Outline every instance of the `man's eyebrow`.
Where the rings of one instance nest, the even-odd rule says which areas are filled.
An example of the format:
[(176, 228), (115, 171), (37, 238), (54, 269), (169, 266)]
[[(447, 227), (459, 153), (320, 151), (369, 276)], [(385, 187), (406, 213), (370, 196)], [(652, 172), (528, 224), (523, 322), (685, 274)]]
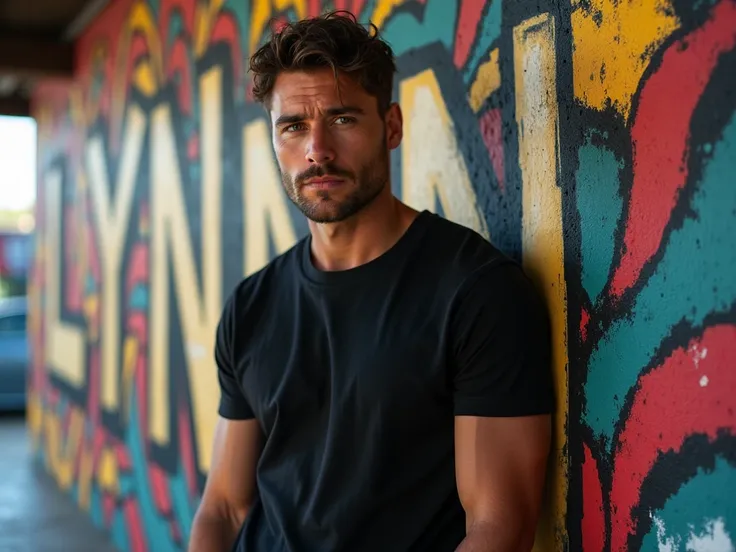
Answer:
[[(362, 108), (355, 106), (341, 106), (337, 107), (329, 108), (324, 112), (329, 116), (336, 116), (350, 114), (364, 114), (365, 112)], [(280, 115), (276, 120), (274, 124), (277, 127), (282, 125), (298, 123), (308, 119), (307, 115), (302, 113), (303, 114), (288, 114)]]

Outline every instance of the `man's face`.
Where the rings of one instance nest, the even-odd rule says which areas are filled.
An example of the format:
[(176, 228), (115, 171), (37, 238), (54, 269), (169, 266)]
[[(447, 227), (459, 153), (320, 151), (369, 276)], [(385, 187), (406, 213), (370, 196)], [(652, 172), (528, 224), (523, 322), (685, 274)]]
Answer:
[(398, 146), (400, 142), (401, 116), (397, 106), (392, 106), (385, 118), (380, 116), (376, 98), (367, 94), (355, 81), (343, 75), (339, 75), (339, 94), (334, 76), (330, 68), (311, 71), (286, 72), (279, 75), (273, 88), (270, 105), (274, 146), (286, 193), (293, 203), (312, 221), (322, 223), (342, 221), (353, 215), (372, 202), (384, 189), (389, 181), (389, 150)]

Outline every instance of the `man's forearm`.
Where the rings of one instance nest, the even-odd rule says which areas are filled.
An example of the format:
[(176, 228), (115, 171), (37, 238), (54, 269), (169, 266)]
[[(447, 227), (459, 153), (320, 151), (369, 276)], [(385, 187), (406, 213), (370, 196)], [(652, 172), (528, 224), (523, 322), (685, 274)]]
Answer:
[(476, 522), (469, 527), (465, 538), (455, 552), (525, 552), (532, 549), (534, 539), (533, 535), (527, 536), (514, 525), (488, 522)]
[(205, 512), (198, 512), (193, 521), (188, 552), (230, 552), (242, 524), (243, 520), (218, 514)]

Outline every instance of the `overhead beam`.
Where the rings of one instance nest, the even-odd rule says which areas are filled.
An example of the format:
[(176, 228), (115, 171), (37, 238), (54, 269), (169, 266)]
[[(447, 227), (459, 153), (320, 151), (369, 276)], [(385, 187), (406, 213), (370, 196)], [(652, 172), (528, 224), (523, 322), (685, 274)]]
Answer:
[(67, 40), (71, 40), (77, 38), (102, 11), (108, 4), (110, 0), (89, 0), (75, 18), (64, 31), (63, 38)]
[(30, 103), (28, 99), (18, 95), (11, 95), (13, 96), (0, 97), (0, 115), (10, 116), (31, 117), (30, 107)]
[(0, 36), (0, 73), (9, 73), (23, 77), (52, 77), (71, 78), (73, 74), (74, 62), (73, 47), (71, 43), (56, 41), (28, 36)]

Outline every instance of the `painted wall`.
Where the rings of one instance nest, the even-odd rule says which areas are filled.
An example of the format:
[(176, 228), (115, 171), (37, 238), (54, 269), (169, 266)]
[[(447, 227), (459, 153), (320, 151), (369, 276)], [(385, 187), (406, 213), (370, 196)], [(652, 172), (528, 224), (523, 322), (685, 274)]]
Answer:
[[(429, 208), (480, 231), (525, 264), (545, 294), (552, 313), (559, 410), (545, 514), (537, 550), (732, 550), (736, 539), (736, 246), (736, 2), (732, 0), (536, 0), (337, 0), (331, 3), (375, 22), (396, 51), (400, 72), (395, 91), (405, 113), (405, 141), (392, 159), (395, 192), (414, 207)], [(29, 423), (38, 459), (123, 550), (182, 550), (208, 467), (218, 392), (212, 357), (214, 330), (224, 298), (243, 275), (254, 271), (305, 233), (305, 223), (282, 193), (264, 112), (250, 100), (243, 60), (280, 21), (318, 13), (326, 5), (317, 0), (122, 0), (114, 1), (77, 43), (78, 75), (73, 84), (45, 82), (35, 92), (34, 110), (39, 126), (39, 231), (31, 280), (33, 354)]]

